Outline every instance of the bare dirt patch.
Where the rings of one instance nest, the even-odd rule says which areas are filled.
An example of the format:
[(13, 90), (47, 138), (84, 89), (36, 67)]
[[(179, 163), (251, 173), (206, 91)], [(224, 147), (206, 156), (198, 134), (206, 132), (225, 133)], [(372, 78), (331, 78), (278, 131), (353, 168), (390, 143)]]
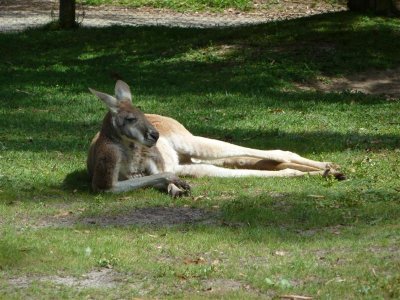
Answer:
[(262, 293), (260, 290), (256, 289), (248, 284), (242, 282), (237, 280), (232, 279), (220, 278), (214, 279), (207, 279), (202, 282), (203, 291), (207, 292), (211, 294), (222, 295), (231, 292), (236, 292), (241, 290), (246, 291), (247, 294), (252, 295), (260, 299), (265, 299), (263, 298), (271, 299), (277, 295), (271, 290)]
[[(346, 4), (327, 1), (299, 0), (295, 2), (288, 0), (275, 1), (255, 0), (252, 9), (248, 11), (240, 11), (232, 9), (227, 9), (221, 12), (206, 12), (202, 11), (178, 12), (166, 9), (159, 9), (148, 7), (133, 8), (125, 6), (100, 5), (102, 6), (77, 5), (77, 19), (83, 26), (96, 27), (101, 27), (113, 25), (147, 26), (191, 27), (202, 28), (225, 26), (237, 26), (263, 23), (273, 21), (289, 19), (325, 13), (342, 11), (346, 10)], [(0, 31), (19, 31), (27, 28), (40, 26), (57, 19), (58, 15), (58, 0), (34, 0), (30, 1), (18, 0), (0, 0)]]
[(152, 208), (143, 208), (135, 210), (124, 215), (106, 216), (102, 216), (83, 218), (80, 222), (84, 224), (91, 224), (101, 226), (127, 226), (131, 225), (148, 226), (171, 226), (185, 224), (195, 224), (212, 222), (214, 215), (201, 209), (185, 207), (175, 207), (171, 208), (167, 207), (156, 207)]
[(219, 292), (221, 293), (233, 291), (237, 291), (243, 288), (244, 284), (238, 281), (231, 279), (211, 279), (203, 282), (203, 287), (204, 285), (205, 290), (212, 292)]
[(147, 208), (142, 208), (120, 213), (106, 213), (96, 216), (85, 216), (81, 214), (65, 214), (44, 218), (39, 221), (36, 227), (40, 228), (47, 227), (71, 227), (75, 225), (82, 225), (106, 227), (109, 226), (143, 226), (168, 227), (180, 225), (211, 224), (216, 224), (218, 219), (216, 212), (209, 212), (202, 209), (186, 207), (151, 207)]
[(112, 288), (117, 286), (121, 275), (115, 271), (111, 269), (102, 269), (98, 270), (94, 270), (80, 277), (66, 276), (37, 276), (27, 277), (27, 276), (9, 279), (7, 282), (15, 288), (26, 288), (30, 286), (33, 282), (49, 282), (58, 285), (63, 285), (80, 289), (93, 288)]
[(390, 99), (400, 99), (400, 67), (392, 69), (384, 70), (371, 70), (364, 72), (343, 77), (322, 77), (315, 81), (307, 84), (298, 84), (297, 87), (303, 90), (310, 90), (328, 92), (342, 92), (346, 91), (351, 92), (358, 92), (367, 94), (380, 95), (386, 96)]

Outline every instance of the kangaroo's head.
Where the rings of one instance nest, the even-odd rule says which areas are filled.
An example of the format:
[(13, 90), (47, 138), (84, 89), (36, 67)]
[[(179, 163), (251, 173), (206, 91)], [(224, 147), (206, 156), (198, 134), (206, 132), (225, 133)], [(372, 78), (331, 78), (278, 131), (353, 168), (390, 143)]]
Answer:
[(159, 133), (147, 119), (142, 111), (132, 105), (132, 98), (130, 88), (125, 82), (118, 80), (115, 86), (115, 97), (89, 88), (90, 92), (94, 94), (106, 104), (111, 114), (111, 126), (113, 126), (116, 132), (121, 138), (131, 140), (129, 141), (137, 142), (148, 147), (155, 145), (159, 137)]

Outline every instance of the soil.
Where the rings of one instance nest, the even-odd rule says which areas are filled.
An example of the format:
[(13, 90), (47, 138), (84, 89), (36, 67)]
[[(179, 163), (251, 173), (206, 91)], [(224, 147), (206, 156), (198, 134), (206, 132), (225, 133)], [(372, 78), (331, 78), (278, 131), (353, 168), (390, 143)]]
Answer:
[(366, 94), (381, 95), (386, 96), (388, 100), (393, 100), (400, 99), (400, 66), (399, 68), (384, 70), (368, 70), (368, 71), (344, 77), (325, 77), (311, 83), (301, 84), (297, 85), (300, 90), (307, 90), (329, 92), (344, 92), (344, 91), (357, 93), (357, 92)]
[(208, 224), (214, 222), (215, 215), (200, 209), (185, 207), (172, 207), (174, 208), (166, 207), (155, 207), (153, 208), (144, 208), (135, 210), (131, 212), (127, 212), (126, 214), (109, 216), (103, 215), (95, 217), (87, 217), (79, 221), (82, 224), (101, 226), (126, 226), (135, 225), (144, 226), (167, 227), (184, 224)]
[(70, 276), (42, 276), (20, 277), (9, 279), (8, 283), (14, 287), (12, 288), (26, 288), (34, 282), (50, 282), (57, 285), (63, 285), (73, 287), (80, 289), (93, 288), (112, 288), (116, 286), (119, 280), (118, 281), (119, 274), (111, 269), (101, 269), (99, 270), (94, 270), (80, 277), (81, 278)]
[[(165, 9), (156, 9), (147, 7), (137, 8), (132, 8), (113, 6), (90, 6), (77, 4), (76, 12), (78, 21), (84, 26), (101, 27), (112, 25), (150, 26), (157, 25), (175, 27), (193, 27), (200, 28), (224, 26), (234, 26), (256, 24), (277, 20), (288, 19), (317, 14), (347, 10), (345, 5), (332, 4), (321, 1), (317, 2), (310, 0), (299, 0), (295, 2), (287, 0), (282, 0), (275, 3), (265, 0), (255, 0), (254, 9), (248, 12), (243, 12), (230, 9), (218, 13), (206, 12), (177, 12)], [(30, 27), (41, 26), (57, 18), (58, 10), (58, 0), (0, 0), (0, 31), (19, 31)]]
[[(108, 289), (117, 288), (128, 281), (130, 286), (132, 285), (141, 290), (141, 294), (145, 295), (150, 291), (143, 287), (143, 280), (133, 280), (136, 282), (132, 284), (132, 277), (127, 280), (126, 275), (117, 272), (112, 269), (103, 268), (101, 269), (93, 270), (79, 277), (69, 276), (24, 276), (8, 279), (8, 283), (10, 292), (16, 289), (23, 289), (27, 288), (35, 282), (50, 283), (59, 286), (67, 286), (78, 290), (89, 289)], [(241, 290), (246, 290), (247, 292), (260, 297), (265, 296), (258, 290), (237, 280), (220, 278), (218, 279), (209, 279), (201, 281), (201, 288), (202, 292), (206, 292), (212, 294), (223, 294), (229, 292), (233, 292)], [(179, 289), (178, 284), (175, 288)]]
[(230, 279), (210, 279), (203, 282), (203, 285), (207, 291), (220, 293), (224, 293), (233, 291), (237, 291), (243, 288), (244, 284), (238, 281)]
[(88, 216), (82, 216), (82, 212), (74, 213), (64, 213), (51, 217), (45, 217), (31, 225), (35, 228), (52, 227), (72, 227), (78, 224), (80, 225), (105, 227), (110, 226), (119, 226), (117, 227), (131, 226), (169, 227), (181, 225), (185, 225), (208, 224), (206, 225), (218, 224), (218, 215), (214, 212), (209, 212), (198, 208), (182, 207), (147, 207), (124, 212), (119, 214), (114, 213), (110, 214), (104, 213), (98, 216), (86, 217)]

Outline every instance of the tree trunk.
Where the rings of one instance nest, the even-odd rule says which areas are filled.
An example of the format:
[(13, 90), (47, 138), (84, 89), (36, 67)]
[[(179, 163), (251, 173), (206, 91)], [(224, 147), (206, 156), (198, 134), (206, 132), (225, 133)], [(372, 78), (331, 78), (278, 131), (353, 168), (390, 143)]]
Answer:
[(369, 11), (373, 12), (377, 14), (386, 15), (394, 15), (392, 14), (399, 15), (400, 13), (400, 0), (348, 0), (348, 8), (352, 11), (361, 12), (365, 12)]
[(59, 13), (59, 20), (60, 26), (61, 28), (68, 29), (76, 27), (75, 16), (75, 0), (60, 0)]

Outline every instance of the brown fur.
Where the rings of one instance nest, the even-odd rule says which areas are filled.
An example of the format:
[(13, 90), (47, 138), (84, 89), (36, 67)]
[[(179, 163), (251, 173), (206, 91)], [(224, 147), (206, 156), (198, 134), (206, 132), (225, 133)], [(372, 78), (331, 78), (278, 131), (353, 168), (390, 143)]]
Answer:
[(173, 196), (185, 193), (189, 190), (189, 186), (173, 174), (164, 172), (165, 166), (163, 158), (156, 144), (160, 134), (139, 109), (132, 105), (129, 87), (123, 81), (118, 81), (116, 85), (116, 98), (106, 94), (92, 90), (90, 91), (108, 105), (109, 111), (103, 120), (101, 131), (93, 138), (89, 151), (87, 162), (87, 167), (93, 190), (98, 191), (123, 191), (146, 186), (153, 186), (166, 190)]

